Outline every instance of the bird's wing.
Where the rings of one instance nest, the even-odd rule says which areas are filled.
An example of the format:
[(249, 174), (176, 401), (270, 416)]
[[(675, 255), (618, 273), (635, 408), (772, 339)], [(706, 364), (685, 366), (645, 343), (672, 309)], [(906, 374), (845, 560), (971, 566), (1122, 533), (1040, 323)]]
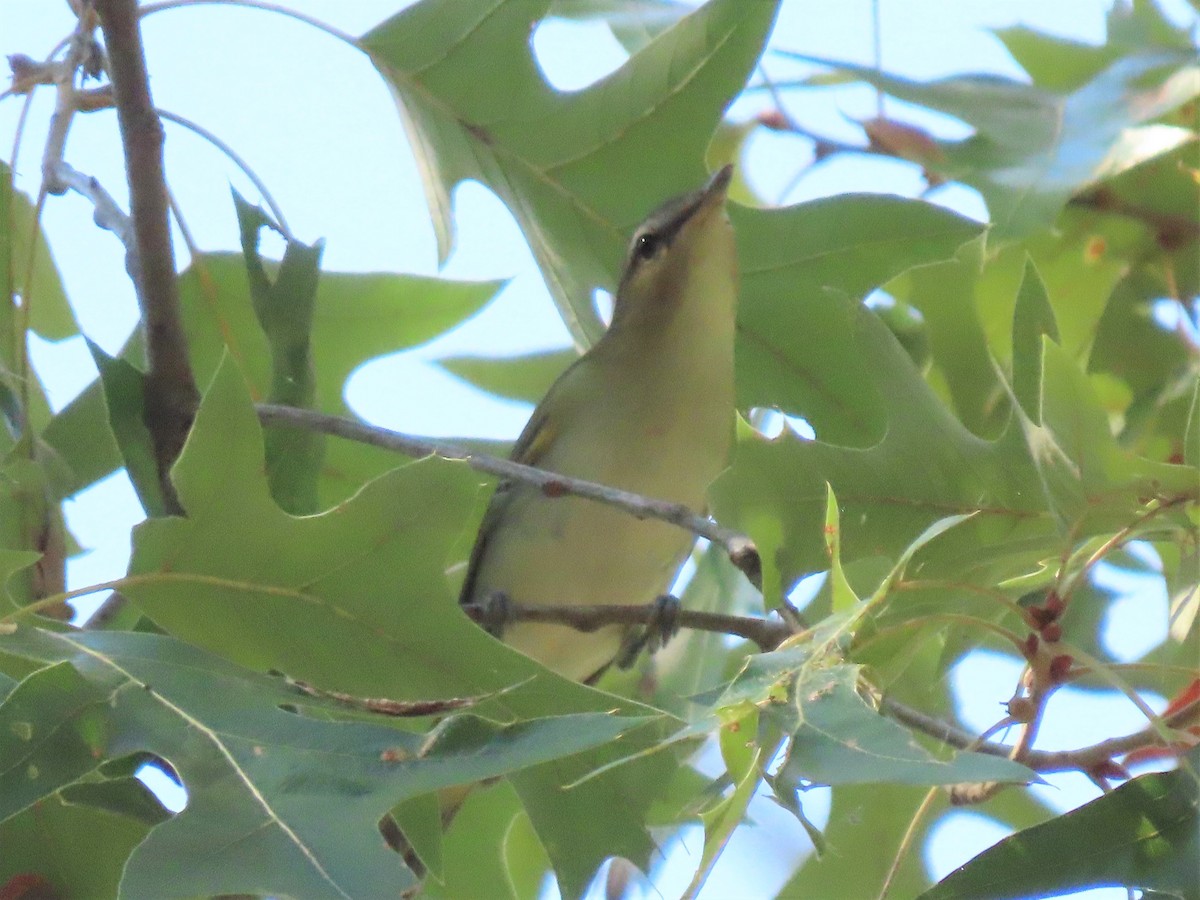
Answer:
[[(558, 425), (549, 424), (551, 410), (556, 407), (555, 399), (560, 385), (565, 381), (575, 368), (573, 363), (556, 381), (534, 411), (514, 445), (509, 458), (513, 461), (527, 465), (536, 466), (554, 444), (559, 430)], [(469, 559), (467, 572), (460, 594), (460, 604), (473, 603), (474, 588), (480, 564), (486, 553), (491, 538), (504, 519), (514, 493), (521, 483), (508, 479), (500, 481), (485, 512)]]

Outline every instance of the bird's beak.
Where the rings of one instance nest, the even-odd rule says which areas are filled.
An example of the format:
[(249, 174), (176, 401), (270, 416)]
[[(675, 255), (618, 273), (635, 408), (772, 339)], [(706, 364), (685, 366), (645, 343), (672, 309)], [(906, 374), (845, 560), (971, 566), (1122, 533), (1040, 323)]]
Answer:
[(713, 174), (701, 192), (701, 205), (718, 205), (724, 201), (733, 176), (734, 168), (733, 164), (727, 164)]

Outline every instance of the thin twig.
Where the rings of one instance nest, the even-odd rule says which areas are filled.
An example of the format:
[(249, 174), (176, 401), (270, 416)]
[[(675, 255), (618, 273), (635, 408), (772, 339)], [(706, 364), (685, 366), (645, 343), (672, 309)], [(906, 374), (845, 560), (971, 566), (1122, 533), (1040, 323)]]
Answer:
[[(623, 605), (549, 606), (508, 603), (504, 609), (505, 620), (557, 624), (584, 632), (590, 632), (607, 625), (651, 625), (661, 613), (657, 605)], [(772, 651), (796, 632), (782, 620), (723, 614), (681, 608), (674, 613), (674, 621), (678, 626), (695, 630), (737, 636), (752, 641), (764, 652)], [(491, 612), (484, 607), (472, 604), (462, 607), (475, 622), (486, 622)]]
[(256, 408), (260, 419), (265, 425), (286, 426), (319, 432), (379, 447), (416, 458), (433, 455), (463, 461), (474, 470), (538, 487), (548, 496), (572, 495), (589, 499), (621, 509), (640, 519), (653, 518), (672, 524), (705, 538), (723, 548), (733, 563), (757, 587), (761, 588), (761, 562), (753, 541), (744, 534), (724, 527), (681, 504), (658, 500), (608, 486), (547, 471), (485, 454), (474, 453), (452, 444), (408, 436), (382, 428), (315, 411), (272, 404), (259, 404)]
[(292, 233), (280, 206), (275, 200), (263, 181), (240, 155), (229, 145), (213, 133), (197, 123), (182, 116), (160, 108), (157, 112), (160, 118), (171, 122), (187, 129), (211, 144), (235, 164), (252, 183), (270, 209), (283, 235), (289, 242), (294, 240)]
[(318, 19), (281, 5), (261, 0), (163, 0), (163, 2), (149, 3), (141, 7), (140, 14), (143, 18), (157, 12), (199, 5), (218, 5), (258, 9), (294, 19), (326, 33), (356, 48), (361, 49), (356, 38), (352, 35)]
[(1139, 220), (1154, 231), (1156, 239), (1164, 249), (1169, 251), (1200, 240), (1200, 225), (1194, 217), (1162, 212), (1153, 208), (1125, 201), (1107, 188), (1096, 188), (1076, 195), (1069, 200), (1069, 205)]
[[(1134, 733), (1105, 740), (1093, 745), (1066, 751), (1045, 751), (1031, 750), (1019, 761), (1026, 767), (1041, 773), (1049, 773), (1093, 769), (1099, 764), (1142, 748), (1169, 746), (1168, 742), (1151, 726)], [(1008, 758), (1013, 752), (1013, 746), (989, 741), (984, 741), (958, 727), (922, 712), (884, 695), (879, 701), (879, 712), (910, 728), (958, 750), (969, 750), (989, 755)], [(1169, 728), (1182, 728), (1194, 723), (1200, 708), (1200, 699), (1163, 718), (1163, 723)]]
[(123, 244), (128, 254), (136, 254), (136, 246), (131, 220), (102, 185), (93, 177), (80, 172), (64, 161), (60, 161), (52, 168), (53, 175), (65, 188), (75, 191), (89, 200), (94, 207), (93, 219), (100, 228), (113, 232)]
[(143, 417), (153, 441), (160, 482), (169, 512), (181, 512), (169, 473), (184, 444), (199, 402), (199, 394), (190, 365), (182, 319), (169, 224), (169, 206), (163, 167), (163, 129), (151, 98), (140, 32), (136, 0), (97, 0), (95, 5), (106, 43), (108, 64), (123, 145), (130, 196), (130, 211), (137, 250), (137, 269), (131, 273), (139, 302), (146, 342), (147, 368)]

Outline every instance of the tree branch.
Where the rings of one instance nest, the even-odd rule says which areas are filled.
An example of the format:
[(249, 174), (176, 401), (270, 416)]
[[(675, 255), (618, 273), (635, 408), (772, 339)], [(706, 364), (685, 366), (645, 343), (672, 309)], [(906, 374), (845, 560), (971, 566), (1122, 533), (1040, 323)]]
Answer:
[(562, 475), (485, 454), (473, 453), (452, 444), (413, 437), (339, 417), (310, 410), (272, 404), (259, 404), (256, 408), (261, 422), (266, 425), (291, 427), (319, 432), (375, 446), (416, 458), (433, 455), (464, 462), (474, 470), (504, 478), (516, 480), (539, 488), (549, 497), (572, 495), (600, 502), (623, 510), (640, 519), (652, 518), (667, 522), (705, 538), (723, 548), (733, 563), (757, 587), (761, 590), (761, 561), (753, 541), (745, 535), (722, 526), (683, 505), (650, 498), (608, 486)]
[(59, 160), (49, 169), (59, 185), (76, 192), (88, 199), (94, 207), (94, 221), (101, 228), (113, 232), (127, 249), (127, 266), (134, 266), (137, 250), (131, 221), (114, 199), (95, 178), (80, 172), (64, 161)]
[(183, 447), (200, 399), (191, 369), (182, 322), (168, 216), (169, 204), (163, 168), (164, 132), (151, 98), (139, 26), (137, 0), (96, 0), (95, 8), (99, 16), (108, 55), (108, 67), (123, 144), (130, 195), (130, 216), (136, 249), (132, 276), (139, 303), (146, 341), (147, 369), (143, 418), (153, 440), (160, 483), (170, 511), (181, 512), (168, 472)]
[[(1135, 733), (1105, 740), (1093, 745), (1068, 751), (1047, 751), (1029, 750), (1020, 761), (1034, 771), (1048, 773), (1079, 770), (1087, 772), (1115, 758), (1146, 747), (1166, 747), (1170, 744), (1151, 726)], [(990, 741), (984, 741), (960, 728), (908, 706), (885, 695), (879, 701), (880, 713), (957, 750), (966, 750), (1008, 758), (1012, 756), (1015, 747)], [(1200, 710), (1200, 699), (1163, 718), (1163, 724), (1171, 729), (1184, 727), (1192, 723)]]
[[(655, 622), (660, 610), (654, 604), (642, 605), (538, 606), (510, 603), (505, 608), (505, 620), (558, 624), (584, 632), (590, 632), (607, 625), (649, 625)], [(782, 620), (723, 614), (695, 610), (679, 609), (675, 614), (675, 622), (681, 627), (702, 631), (739, 636), (753, 642), (764, 652), (772, 651), (795, 632)], [(481, 623), (488, 621), (489, 610), (478, 604), (466, 604), (462, 609), (475, 621)]]

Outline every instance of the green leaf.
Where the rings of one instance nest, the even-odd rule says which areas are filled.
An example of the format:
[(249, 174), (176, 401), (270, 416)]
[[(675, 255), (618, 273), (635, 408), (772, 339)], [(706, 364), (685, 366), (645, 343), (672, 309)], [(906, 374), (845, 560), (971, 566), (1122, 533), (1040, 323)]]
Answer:
[(0, 820), (11, 817), (96, 768), (96, 733), (88, 739), (88, 714), (104, 701), (104, 695), (82, 677), (69, 663), (63, 662), (38, 670), (21, 681), (0, 706)]
[(890, 197), (853, 195), (817, 201), (782, 210), (733, 210), (742, 279), (736, 352), (739, 408), (773, 407), (808, 420), (822, 441), (868, 447), (884, 434), (889, 407), (880, 392), (870, 388), (875, 360), (854, 345), (858, 314), (856, 300), (905, 270), (951, 257), (959, 247), (979, 234), (979, 225), (930, 204)]
[[(983, 896), (1000, 900), (1103, 886), (1120, 886), (1158, 891), (1190, 900), (1200, 896), (1195, 873), (1200, 869), (1200, 796), (1194, 771), (1182, 770), (1144, 775), (1125, 783), (1112, 792), (1048, 822), (1013, 834), (973, 859), (921, 896), (923, 900)], [(1200, 762), (1200, 750), (1189, 754), (1193, 766)]]
[(29, 893), (13, 893), (14, 897), (32, 898), (47, 897), (96, 898), (117, 896), (125, 861), (147, 834), (147, 826), (140, 821), (88, 805), (76, 805), (56, 797), (42, 802), (0, 825), (0, 886), (6, 889), (28, 886)]
[[(266, 402), (310, 409), (317, 406), (317, 389), (311, 340), (323, 241), (310, 247), (289, 238), (278, 272), (273, 280), (267, 273), (257, 250), (262, 227), (278, 228), (258, 207), (252, 207), (234, 191), (234, 195), (253, 308), (270, 347), (271, 383)], [(265, 434), (266, 465), (272, 496), (283, 509), (296, 515), (314, 513), (318, 507), (318, 482), (324, 456), (325, 435), (309, 430), (274, 427)]]
[(501, 783), (474, 791), (465, 801), (447, 830), (444, 839), (445, 864), (443, 877), (427, 882), (422, 896), (452, 900), (470, 897), (482, 897), (517, 900), (521, 896), (514, 891), (503, 856), (504, 838), (521, 811), (520, 801), (510, 784)]
[(747, 761), (744, 771), (732, 773), (734, 778), (733, 791), (711, 808), (701, 814), (705, 832), (705, 838), (697, 871), (684, 896), (695, 896), (704, 883), (720, 855), (725, 849), (736, 828), (745, 818), (747, 809), (762, 778), (760, 748), (756, 748)]
[(861, 602), (848, 581), (841, 563), (841, 531), (839, 509), (832, 487), (827, 483), (825, 517), (823, 532), (826, 548), (830, 562), (830, 587), (832, 595), (831, 609), (835, 613), (847, 613), (858, 607)]
[(123, 460), (109, 423), (109, 414), (101, 381), (93, 382), (49, 421), (41, 436), (48, 453), (53, 455), (55, 464), (48, 466), (57, 496), (67, 497), (108, 475), (123, 465)]
[(398, 729), (389, 720), (329, 721), (338, 706), (301, 695), (281, 680), (250, 673), (174, 639), (158, 635), (109, 632), (54, 635), (26, 627), (0, 640), (4, 651), (75, 667), (105, 702), (93, 705), (71, 724), (86, 727), (102, 741), (91, 763), (147, 751), (171, 762), (190, 794), (186, 809), (154, 829), (131, 855), (122, 880), (122, 892), (134, 896), (177, 897), (249, 892), (311, 897), (375, 896), (383, 885), (400, 890), (415, 883), (412, 875), (380, 839), (377, 822), (397, 802), (420, 794), (499, 775), (613, 740), (637, 721), (602, 713), (529, 720), (502, 727), (468, 715), (445, 719), (427, 736)]
[(1195, 467), (1200, 467), (1200, 377), (1197, 377), (1193, 391), (1184, 440), (1183, 460), (1185, 464)]
[(868, 556), (896, 559), (919, 533), (948, 515), (983, 512), (938, 542), (938, 553), (927, 562), (922, 578), (934, 578), (942, 570), (959, 582), (971, 578), (971, 572), (1000, 563), (1005, 571), (1022, 571), (1038, 557), (1029, 551), (1051, 531), (1051, 523), (1043, 519), (1038, 481), (1019, 433), (1009, 433), (994, 443), (973, 436), (946, 409), (913, 367), (911, 360), (873, 313), (845, 299), (825, 295), (825, 322), (837, 316), (843, 323), (836, 341), (830, 341), (838, 360), (814, 361), (813, 371), (825, 372), (852, 359), (859, 372), (847, 377), (845, 388), (871, 399), (871, 429), (877, 442), (865, 449), (836, 446), (816, 425), (818, 441), (803, 441), (786, 432), (771, 442), (756, 435), (742, 436), (733, 465), (711, 488), (717, 520), (755, 534), (763, 521), (778, 521), (784, 540), (771, 557), (779, 567), (785, 591), (802, 575), (828, 568), (822, 533), (827, 482), (838, 498), (842, 522), (840, 546), (843, 565)]
[(688, 12), (688, 7), (673, 0), (553, 0), (549, 9), (550, 16), (586, 21), (596, 19), (604, 21), (624, 48), (631, 53), (639, 51), (665, 30), (674, 24)]
[(1013, 348), (1012, 381), (1013, 392), (1027, 417), (1036, 425), (1042, 424), (1042, 336), (1058, 343), (1059, 337), (1053, 311), (1042, 282), (1032, 261), (1027, 260), (1024, 277), (1018, 294), (1013, 323)]
[(1009, 27), (994, 32), (1015, 60), (1031, 77), (1035, 84), (1046, 90), (1066, 92), (1080, 88), (1119, 55), (1119, 50), (1110, 46), (1095, 46), (1055, 37), (1023, 26)]
[[(1009, 417), (1008, 396), (995, 368), (982, 316), (983, 310), (992, 311), (998, 303), (1011, 297), (1011, 291), (1001, 291), (998, 297), (986, 296), (986, 306), (982, 297), (986, 239), (982, 237), (963, 246), (953, 259), (911, 270), (888, 282), (885, 290), (920, 313), (927, 330), (933, 366), (926, 379), (953, 409), (960, 420), (971, 432), (982, 437), (994, 437), (1001, 433)], [(1011, 329), (1011, 309), (1004, 313), (1005, 329)]]
[(802, 672), (787, 706), (769, 707), (768, 712), (791, 736), (777, 778), (788, 784), (808, 783), (834, 785), (877, 783), (921, 785), (945, 785), (965, 782), (996, 781), (1029, 783), (1038, 777), (1024, 766), (1004, 758), (970, 752), (960, 752), (947, 759), (936, 758), (921, 746), (907, 729), (878, 713), (864, 701), (857, 691), (858, 666), (839, 665), (816, 672)]
[[(166, 630), (251, 667), (280, 670), (325, 687), (366, 696), (429, 698), (481, 693), (478, 680), (454, 673), (473, 652), (485, 659), (505, 652), (458, 612), (446, 585), (442, 563), (473, 504), (477, 478), (457, 463), (431, 459), (405, 465), (365, 486), (352, 500), (320, 515), (294, 518), (274, 505), (264, 476), (262, 434), (236, 367), (224, 365), (204, 398), (193, 431), (172, 474), (188, 518), (144, 522), (136, 531), (130, 573), (137, 577), (125, 593)], [(322, 634), (322, 648), (312, 647), (311, 634)], [(511, 684), (526, 676), (527, 670), (512, 673)], [(180, 602), (180, 589), (186, 589), (189, 602)]]
[[(26, 194), (14, 189), (11, 169), (0, 161), (0, 284), (28, 297), (30, 327), (46, 340), (59, 340), (79, 334), (79, 328), (65, 293), (58, 269), (40, 224), (35, 224), (34, 205)], [(5, 297), (3, 318), (0, 322), (0, 334), (3, 338), (2, 352), (9, 368), (15, 362), (7, 357), (12, 347), (13, 307)], [(33, 278), (29, 278), (30, 240), (35, 240), (37, 247), (33, 260)]]
[(544, 396), (553, 382), (579, 355), (573, 348), (568, 350), (542, 352), (522, 356), (498, 358), (468, 356), (443, 358), (437, 364), (481, 390), (504, 398), (535, 403)]
[[(876, 784), (839, 786), (832, 789), (832, 805), (824, 833), (831, 852), (809, 856), (788, 884), (780, 891), (779, 898), (806, 900), (816, 897), (877, 897), (903, 840), (922, 806), (927, 789), (900, 785)], [(1013, 790), (1000, 793), (987, 804), (986, 814), (1016, 829), (1045, 820), (1049, 813), (1026, 792)], [(902, 860), (891, 888), (892, 896), (913, 897), (930, 885), (921, 854), (909, 851)], [(943, 793), (917, 822), (912, 847), (923, 847), (929, 833), (938, 822), (938, 812), (949, 806)]]
[(550, 860), (528, 816), (522, 813), (513, 818), (504, 834), (503, 845), (505, 870), (515, 897), (534, 897), (541, 892), (545, 874), (550, 866)]
[(152, 437), (144, 422), (144, 374), (123, 358), (111, 358), (98, 346), (88, 340), (88, 347), (98, 369), (108, 415), (108, 425), (119, 449), (126, 469), (147, 515), (154, 517), (166, 516), (166, 507), (162, 492)]
[[(59, 791), (59, 797), (68, 803), (90, 806), (120, 815), (151, 825), (156, 825), (168, 819), (171, 815), (161, 804), (153, 792), (138, 778), (131, 776), (124, 776), (93, 780), (86, 779), (72, 784)], [(118, 762), (123, 763), (140, 758), (136, 755)]]
[(956, 116), (974, 128), (976, 134), (960, 143), (938, 142), (946, 161), (936, 167), (941, 175), (975, 186), (987, 200), (996, 239), (1018, 238), (1050, 225), (1073, 193), (1192, 140), (1189, 130), (1153, 123), (1156, 119), (1193, 99), (1200, 91), (1200, 65), (1196, 64), (1194, 50), (1149, 47), (1120, 57), (1076, 89), (1058, 92), (993, 76), (956, 76), (925, 84), (881, 73), (868, 67), (803, 57), (852, 75), (897, 98)]
[(463, 179), (476, 179), (497, 193), (519, 221), (561, 313), (579, 343), (592, 343), (603, 330), (590, 301), (594, 286), (614, 290), (628, 233), (657, 202), (702, 182), (704, 154), (722, 112), (744, 84), (760, 54), (776, 12), (777, 3), (716, 0), (685, 16), (635, 54), (621, 69), (585, 90), (565, 95), (551, 90), (539, 76), (528, 44), (532, 25), (546, 15), (551, 0), (487, 0), (486, 4), (436, 0), (408, 8), (362, 37), (360, 45), (393, 89), (422, 174), (443, 260), (453, 246), (450, 192)]
[[(324, 272), (317, 288), (311, 339), (317, 393), (326, 412), (354, 416), (344, 401), (345, 382), (353, 371), (369, 359), (420, 345), (476, 313), (499, 289), (501, 282), (460, 282), (413, 276)], [(181, 301), (197, 383), (207, 385), (213, 378), (227, 351), (242, 371), (256, 400), (266, 399), (271, 390), (270, 345), (254, 314), (244, 259), (233, 254), (205, 254), (180, 277)], [(324, 504), (340, 501), (357, 491), (363, 483), (397, 465), (395, 454), (345, 441), (332, 441), (327, 445), (318, 498)]]

